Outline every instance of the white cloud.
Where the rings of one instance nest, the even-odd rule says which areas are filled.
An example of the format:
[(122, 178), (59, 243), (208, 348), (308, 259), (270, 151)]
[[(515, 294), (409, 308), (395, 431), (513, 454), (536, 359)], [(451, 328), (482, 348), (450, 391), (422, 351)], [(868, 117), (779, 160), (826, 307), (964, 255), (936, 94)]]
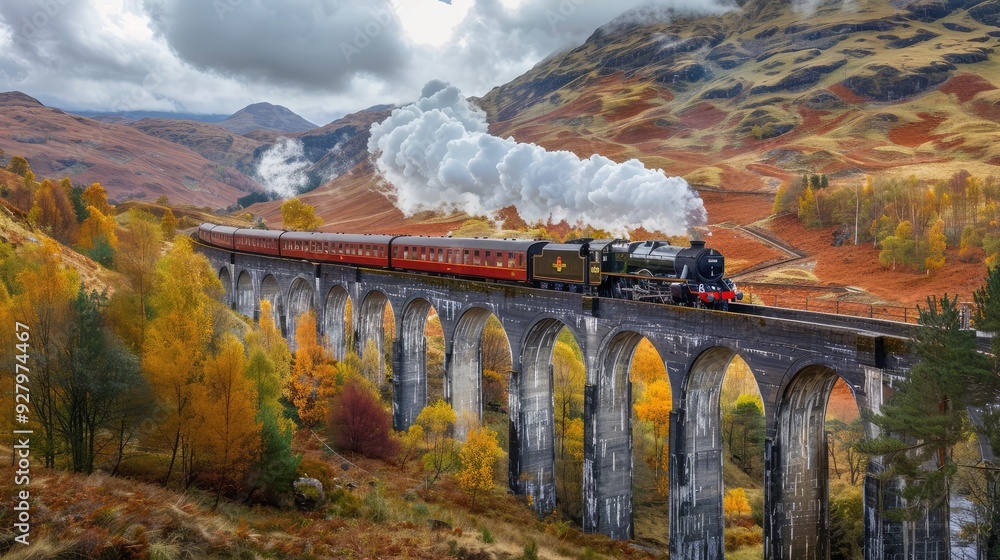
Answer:
[(534, 0), (334, 0), (46, 0), (42, 2), (0, 2), (0, 90), (18, 89), (62, 108), (110, 110), (116, 107), (230, 114), (250, 103), (264, 101), (285, 105), (313, 122), (325, 123), (345, 113), (380, 103), (405, 103), (412, 100), (422, 84), (435, 77), (452, 82), (469, 95), (479, 95), (518, 76), (552, 52), (581, 44), (596, 28), (632, 8), (646, 4), (708, 8), (715, 4), (696, 0)]

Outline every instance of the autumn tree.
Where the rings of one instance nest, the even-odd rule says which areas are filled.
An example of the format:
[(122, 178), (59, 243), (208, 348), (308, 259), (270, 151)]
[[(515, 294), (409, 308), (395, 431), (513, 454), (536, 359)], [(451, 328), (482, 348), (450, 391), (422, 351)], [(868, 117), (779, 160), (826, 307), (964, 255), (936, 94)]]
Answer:
[(926, 253), (924, 264), (928, 272), (936, 271), (944, 266), (945, 262), (946, 242), (947, 242), (944, 230), (944, 221), (939, 218), (927, 232)]
[(157, 427), (169, 446), (170, 458), (164, 481), (169, 482), (179, 453), (182, 459), (182, 470), (185, 486), (190, 483), (194, 465), (190, 460), (200, 424), (194, 401), (203, 390), (202, 379), (212, 337), (211, 309), (222, 289), (221, 283), (213, 273), (205, 257), (194, 252), (191, 242), (186, 238), (180, 238), (158, 264), (156, 288), (150, 300), (154, 316), (149, 325), (143, 349), (142, 363), (159, 404), (163, 411), (163, 419)]
[[(263, 491), (266, 499), (273, 500), (290, 486), (302, 456), (291, 453), (291, 444), (295, 424), (284, 416), (284, 407), (281, 401), (284, 381), (274, 360), (265, 345), (265, 336), (261, 327), (249, 331), (246, 336), (247, 359), (244, 374), (255, 386), (257, 398), (257, 420), (261, 425), (261, 432), (255, 461), (251, 467), (249, 476), (250, 492), (248, 499), (257, 491)], [(262, 316), (260, 322), (273, 328), (273, 320), (268, 316)], [(284, 352), (278, 356), (289, 356), (287, 347), (280, 338)]]
[(160, 228), (164, 239), (168, 240), (172, 240), (177, 231), (178, 221), (170, 208), (166, 208), (163, 213), (160, 224)]
[(86, 188), (82, 194), (83, 201), (86, 206), (95, 208), (104, 215), (112, 215), (114, 209), (109, 203), (107, 197), (107, 193), (103, 186), (96, 181)]
[(459, 486), (471, 496), (473, 508), (479, 495), (489, 492), (494, 487), (495, 467), (497, 460), (504, 455), (498, 443), (496, 432), (485, 427), (481, 427), (468, 432), (466, 440), (459, 453), (461, 467), (457, 475)]
[(261, 425), (257, 420), (257, 401), (256, 388), (252, 380), (244, 375), (245, 356), (243, 344), (232, 334), (226, 334), (221, 342), (218, 352), (207, 359), (204, 368), (204, 390), (195, 400), (195, 404), (202, 409), (195, 412), (203, 421), (202, 433), (204, 449), (209, 458), (216, 481), (216, 498), (213, 509), (217, 506), (223, 492), (233, 492), (244, 482), (256, 458), (255, 454), (259, 447), (260, 429)]
[(161, 252), (161, 236), (154, 217), (147, 212), (131, 208), (128, 213), (125, 227), (118, 237), (120, 250), (115, 264), (118, 271), (122, 273), (135, 296), (135, 318), (142, 338), (148, 318), (148, 305), (156, 275), (156, 264)]
[(723, 510), (727, 525), (736, 525), (742, 520), (749, 517), (751, 513), (751, 509), (744, 488), (736, 488), (726, 492), (724, 496), (723, 505)]
[(281, 207), (282, 220), (285, 228), (289, 230), (298, 231), (314, 231), (323, 225), (322, 219), (316, 216), (314, 207), (303, 202), (298, 198), (292, 198), (285, 201)]
[(8, 171), (16, 174), (24, 178), (31, 170), (29, 163), (23, 156), (14, 155), (7, 164), (6, 169)]
[(37, 225), (41, 226), (46, 232), (62, 242), (69, 243), (75, 236), (77, 225), (76, 216), (68, 194), (62, 186), (54, 184), (50, 180), (46, 180), (41, 183), (35, 197), (34, 204), (39, 208), (39, 221)]
[(278, 378), (283, 396), (290, 399), (291, 371), (292, 356), (286, 340), (282, 335), (274, 319), (271, 302), (267, 299), (259, 301), (260, 311), (258, 323), (261, 338), (260, 343), (267, 355), (273, 362), (276, 374)]
[(638, 419), (649, 423), (652, 429), (653, 440), (654, 444), (652, 452), (646, 458), (647, 464), (653, 468), (657, 490), (662, 496), (666, 496), (669, 488), (666, 473), (666, 468), (669, 464), (669, 457), (667, 453), (668, 444), (670, 413), (672, 409), (671, 387), (665, 377), (654, 381), (645, 387), (642, 398), (635, 406), (635, 412)]
[(326, 350), (317, 340), (315, 314), (311, 310), (298, 317), (296, 331), (296, 348), (291, 375), (290, 395), (292, 401), (298, 411), (299, 417), (305, 427), (313, 427), (327, 418), (332, 397), (336, 394), (338, 383), (338, 370), (328, 355)]
[(564, 504), (563, 510), (572, 517), (578, 517), (582, 509), (582, 503), (578, 495), (582, 482), (583, 456), (583, 407), (586, 376), (582, 358), (569, 331), (564, 329), (557, 339), (553, 349), (552, 360), (556, 449), (556, 484), (557, 502)]
[[(10, 193), (10, 200), (14, 205), (25, 213), (29, 213), (33, 208), (35, 193), (37, 189), (37, 184), (35, 181), (35, 176), (32, 171), (28, 170), (23, 178), (18, 182), (14, 186)], [(36, 213), (35, 219), (40, 215), (40, 208)]]
[(583, 417), (583, 397), (585, 380), (585, 371), (582, 361), (576, 356), (572, 347), (561, 341), (557, 341), (554, 346), (552, 359), (553, 373), (556, 436), (559, 442), (557, 457), (562, 456), (565, 450), (568, 423), (572, 418)]
[(30, 326), (31, 338), (32, 405), (42, 429), (42, 444), (39, 448), (46, 467), (52, 468), (55, 464), (58, 430), (56, 389), (59, 375), (65, 365), (62, 351), (68, 344), (73, 313), (71, 305), (77, 294), (79, 283), (76, 272), (62, 265), (60, 246), (52, 240), (45, 239), (40, 246), (36, 245), (22, 249), (23, 268), (16, 276), (19, 292), (14, 301), (18, 321)]
[(80, 226), (78, 236), (78, 245), (81, 250), (100, 263), (105, 266), (110, 266), (113, 262), (114, 252), (118, 244), (117, 227), (114, 216), (101, 212), (96, 206), (87, 206), (88, 217)]
[(425, 437), (427, 451), (422, 458), (423, 465), (430, 474), (426, 482), (427, 486), (431, 486), (439, 479), (442, 474), (450, 472), (459, 466), (459, 444), (451, 435), (457, 418), (454, 409), (446, 402), (441, 399), (424, 408), (417, 416), (416, 423), (422, 427)]
[(389, 459), (398, 452), (397, 443), (391, 436), (392, 415), (381, 402), (376, 388), (370, 382), (359, 376), (351, 376), (334, 398), (328, 421), (328, 429), (332, 436), (336, 446), (341, 450), (355, 452), (370, 457)]
[(807, 227), (818, 227), (821, 225), (819, 220), (814, 191), (812, 187), (807, 187), (798, 200), (798, 216), (802, 224)]
[(404, 469), (409, 460), (417, 456), (426, 439), (423, 427), (419, 424), (414, 423), (404, 432), (398, 433), (400, 451), (398, 455), (400, 468)]

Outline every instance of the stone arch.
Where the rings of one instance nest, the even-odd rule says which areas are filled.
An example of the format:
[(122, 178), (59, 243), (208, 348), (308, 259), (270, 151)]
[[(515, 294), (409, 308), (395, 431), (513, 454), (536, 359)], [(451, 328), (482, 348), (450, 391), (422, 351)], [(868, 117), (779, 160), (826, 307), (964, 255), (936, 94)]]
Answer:
[(585, 409), (585, 433), (592, 436), (585, 439), (584, 458), (584, 531), (599, 532), (619, 541), (633, 538), (632, 509), (632, 458), (631, 385), (629, 378), (629, 367), (636, 348), (644, 336), (630, 330), (611, 335), (601, 348), (598, 355), (597, 383), (588, 387), (587, 402)]
[(531, 496), (536, 512), (546, 514), (554, 510), (556, 501), (555, 470), (555, 452), (553, 406), (552, 356), (557, 336), (565, 324), (556, 318), (542, 318), (534, 320), (525, 333), (521, 342), (520, 372), (512, 377), (510, 392), (518, 398), (512, 398), (510, 413), (513, 418), (510, 443), (510, 468), (509, 485), (515, 493)]
[(827, 404), (833, 388), (840, 376), (828, 366), (821, 364), (810, 364), (802, 367), (795, 373), (781, 391), (776, 410), (776, 432), (767, 454), (770, 461), (770, 475), (764, 492), (769, 497), (770, 527), (766, 532), (772, 537), (766, 540), (772, 550), (764, 552), (766, 557), (793, 558), (807, 560), (829, 558), (828, 452), (825, 425)]
[(259, 301), (267, 300), (271, 303), (273, 319), (275, 324), (283, 335), (287, 336), (287, 331), (285, 327), (285, 306), (280, 285), (275, 277), (269, 274), (261, 281)]
[(294, 352), (296, 346), (295, 335), (299, 317), (307, 312), (315, 310), (315, 289), (310, 281), (302, 277), (298, 277), (293, 280), (288, 292), (286, 316), (287, 334), (290, 349)]
[(365, 349), (369, 341), (373, 341), (379, 354), (379, 371), (376, 379), (371, 380), (380, 387), (385, 381), (385, 367), (384, 360), (380, 358), (384, 353), (384, 320), (385, 308), (389, 301), (386, 295), (382, 291), (372, 290), (364, 296), (356, 318), (357, 324), (356, 350), (359, 356), (364, 357)]
[(670, 472), (670, 552), (672, 556), (696, 558), (723, 558), (724, 551), (723, 482), (723, 455), (720, 401), (722, 383), (730, 363), (737, 354), (735, 350), (722, 346), (714, 346), (700, 353), (690, 366), (680, 405), (671, 416), (671, 430), (672, 436)]
[(400, 321), (396, 364), (394, 364), (393, 387), (393, 421), (395, 430), (405, 430), (414, 423), (416, 417), (427, 404), (427, 371), (425, 327), (432, 305), (427, 299), (417, 298), (405, 304)]
[(240, 313), (249, 317), (255, 318), (254, 314), (257, 303), (254, 296), (254, 285), (252, 276), (248, 271), (244, 270), (239, 273), (237, 279), (236, 288), (235, 309)]
[(218, 275), (224, 289), (222, 301), (227, 307), (232, 307), (233, 303), (233, 299), (232, 295), (233, 291), (233, 283), (231, 274), (228, 266), (223, 266), (220, 270)]
[(346, 330), (353, 327), (346, 323), (347, 317), (347, 306), (350, 301), (350, 296), (346, 289), (340, 286), (333, 286), (326, 296), (322, 319), (323, 331), (327, 338), (328, 349), (335, 360), (343, 360), (346, 356), (348, 349), (348, 338)]

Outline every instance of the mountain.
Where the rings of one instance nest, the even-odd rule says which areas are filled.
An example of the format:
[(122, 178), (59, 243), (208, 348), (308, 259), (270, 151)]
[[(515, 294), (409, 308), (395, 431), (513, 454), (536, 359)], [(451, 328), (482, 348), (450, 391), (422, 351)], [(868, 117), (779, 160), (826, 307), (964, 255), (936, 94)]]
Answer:
[(263, 153), (285, 137), (301, 142), (304, 157), (310, 163), (303, 171), (310, 177), (310, 188), (314, 188), (350, 170), (368, 158), (367, 145), (371, 124), (386, 119), (393, 107), (388, 105), (378, 105), (340, 118), (322, 127), (314, 128), (306, 132), (290, 133), (261, 129), (239, 134), (213, 124), (163, 119), (145, 119), (131, 123), (132, 127), (152, 136), (180, 144), (196, 152), (206, 159), (225, 166), (232, 167), (252, 177), (256, 176), (257, 166)]
[(115, 201), (134, 199), (154, 200), (165, 194), (173, 203), (223, 208), (234, 204), (238, 198), (261, 188), (255, 181), (231, 167), (210, 161), (189, 149), (172, 142), (148, 135), (129, 126), (105, 123), (51, 108), (20, 92), (0, 93), (0, 147), (8, 156), (19, 155), (26, 157), (37, 177), (57, 179), (66, 176), (79, 185), (100, 182), (107, 189), (109, 198)]
[(618, 160), (633, 157), (697, 183), (737, 190), (773, 192), (777, 185), (802, 173), (826, 173), (832, 181), (859, 181), (862, 174), (876, 172), (944, 178), (963, 168), (987, 175), (1000, 165), (1000, 147), (993, 141), (1000, 128), (1000, 82), (994, 49), (1000, 35), (1000, 4), (994, 0), (818, 2), (813, 13), (804, 13), (785, 0), (753, 0), (721, 16), (675, 19), (672, 23), (640, 24), (630, 21), (613, 22), (596, 31), (583, 45), (545, 60), (521, 77), (488, 93), (479, 101), (491, 117), (491, 133), (587, 155), (598, 152)]
[(249, 105), (218, 123), (219, 127), (241, 134), (260, 129), (291, 133), (302, 132), (317, 128), (316, 125), (304, 119), (285, 107), (263, 102)]
[(324, 183), (345, 173), (368, 159), (367, 146), (371, 125), (388, 117), (394, 107), (387, 105), (378, 105), (361, 111), (347, 115), (328, 124), (297, 136), (302, 143), (305, 156), (313, 164), (305, 171), (317, 180), (316, 184)]
[(107, 112), (88, 110), (70, 111), (76, 115), (84, 116), (105, 122), (111, 122), (115, 124), (125, 124), (148, 118), (155, 119), (183, 120), (214, 123), (224, 120), (230, 115), (220, 114), (209, 114), (174, 112), (160, 111), (129, 111)]

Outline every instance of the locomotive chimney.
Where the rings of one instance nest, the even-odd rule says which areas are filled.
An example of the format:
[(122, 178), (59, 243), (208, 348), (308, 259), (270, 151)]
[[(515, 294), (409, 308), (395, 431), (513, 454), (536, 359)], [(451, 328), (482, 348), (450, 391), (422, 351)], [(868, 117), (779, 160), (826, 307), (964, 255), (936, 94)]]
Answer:
[(690, 243), (691, 248), (700, 249), (705, 247), (706, 243), (704, 240), (691, 240)]

